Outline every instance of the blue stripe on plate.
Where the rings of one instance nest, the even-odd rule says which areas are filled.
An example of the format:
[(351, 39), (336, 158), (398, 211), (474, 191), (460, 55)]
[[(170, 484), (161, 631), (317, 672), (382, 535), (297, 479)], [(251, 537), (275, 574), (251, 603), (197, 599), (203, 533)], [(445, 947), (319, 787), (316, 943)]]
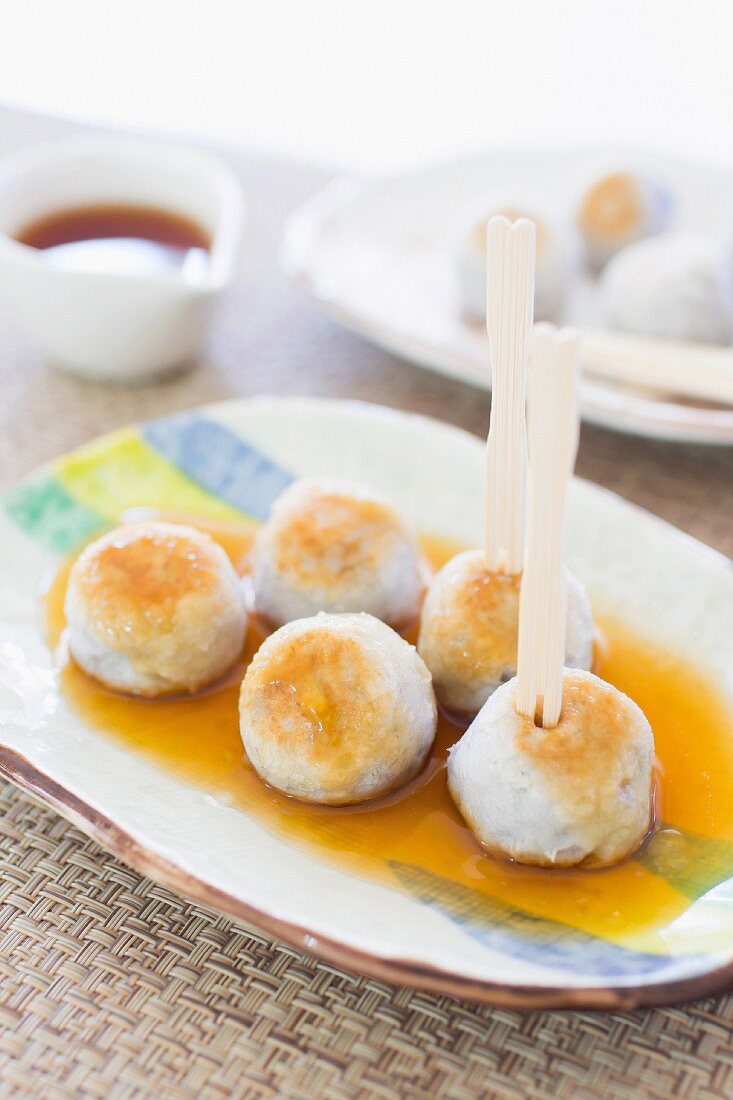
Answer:
[(439, 911), (474, 939), (493, 950), (543, 966), (609, 980), (626, 976), (662, 977), (665, 971), (676, 968), (687, 956), (672, 957), (628, 949), (560, 922), (542, 918), (437, 875), (420, 867), (392, 860), (390, 866), (403, 888), (419, 901)]
[(193, 413), (185, 413), (151, 421), (141, 425), (140, 431), (146, 443), (163, 455), (179, 469), (211, 493), (250, 516), (259, 519), (267, 518), (272, 502), (294, 479), (290, 473), (221, 425)]

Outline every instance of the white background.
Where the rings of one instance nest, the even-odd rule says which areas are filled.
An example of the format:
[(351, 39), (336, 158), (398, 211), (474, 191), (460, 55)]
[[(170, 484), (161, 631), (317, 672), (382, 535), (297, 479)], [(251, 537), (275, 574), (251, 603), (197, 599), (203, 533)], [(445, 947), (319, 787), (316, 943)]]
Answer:
[(388, 170), (486, 146), (552, 147), (565, 146), (640, 147), (733, 166), (733, 4), (728, 0), (0, 0), (0, 99), (13, 104), (95, 120), (192, 132), (337, 165)]

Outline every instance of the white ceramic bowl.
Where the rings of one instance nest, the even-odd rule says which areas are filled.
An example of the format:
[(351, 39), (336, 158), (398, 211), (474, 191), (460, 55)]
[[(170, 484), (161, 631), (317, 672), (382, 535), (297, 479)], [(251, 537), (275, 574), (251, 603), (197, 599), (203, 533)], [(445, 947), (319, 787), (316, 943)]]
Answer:
[[(0, 287), (22, 325), (57, 365), (85, 377), (113, 381), (138, 381), (176, 369), (198, 355), (214, 295), (231, 281), (239, 250), (244, 205), (239, 183), (233, 172), (219, 159), (201, 151), (127, 137), (86, 137), (43, 143), (6, 159), (0, 164)], [(70, 270), (51, 265), (43, 252), (20, 243), (12, 235), (38, 217), (65, 208), (99, 203), (135, 204), (166, 208), (193, 219), (211, 234), (209, 270), (199, 283), (186, 282), (178, 273), (153, 274)]]

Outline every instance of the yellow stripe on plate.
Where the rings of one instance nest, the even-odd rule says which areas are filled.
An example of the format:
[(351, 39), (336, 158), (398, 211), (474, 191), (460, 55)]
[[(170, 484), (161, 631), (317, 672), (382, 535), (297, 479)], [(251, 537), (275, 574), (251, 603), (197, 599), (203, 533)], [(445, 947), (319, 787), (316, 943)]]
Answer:
[(238, 519), (243, 513), (203, 489), (142, 440), (136, 429), (126, 428), (87, 445), (53, 463), (54, 473), (68, 493), (78, 502), (113, 521), (125, 510), (138, 507), (187, 511), (221, 519)]

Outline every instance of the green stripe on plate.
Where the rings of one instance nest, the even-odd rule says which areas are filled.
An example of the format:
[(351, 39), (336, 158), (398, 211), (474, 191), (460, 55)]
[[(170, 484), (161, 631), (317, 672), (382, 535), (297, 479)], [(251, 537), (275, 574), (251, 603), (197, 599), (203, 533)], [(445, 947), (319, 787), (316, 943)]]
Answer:
[(637, 861), (649, 871), (664, 878), (683, 895), (694, 900), (702, 896), (716, 886), (733, 878), (733, 841), (705, 836), (675, 827), (673, 823), (666, 823), (650, 840), (646, 846), (636, 857)]
[(2, 504), (5, 511), (23, 532), (54, 553), (64, 555), (83, 542), (105, 525), (104, 516), (73, 498), (52, 473), (45, 471), (25, 480), (14, 487), (3, 497)]

